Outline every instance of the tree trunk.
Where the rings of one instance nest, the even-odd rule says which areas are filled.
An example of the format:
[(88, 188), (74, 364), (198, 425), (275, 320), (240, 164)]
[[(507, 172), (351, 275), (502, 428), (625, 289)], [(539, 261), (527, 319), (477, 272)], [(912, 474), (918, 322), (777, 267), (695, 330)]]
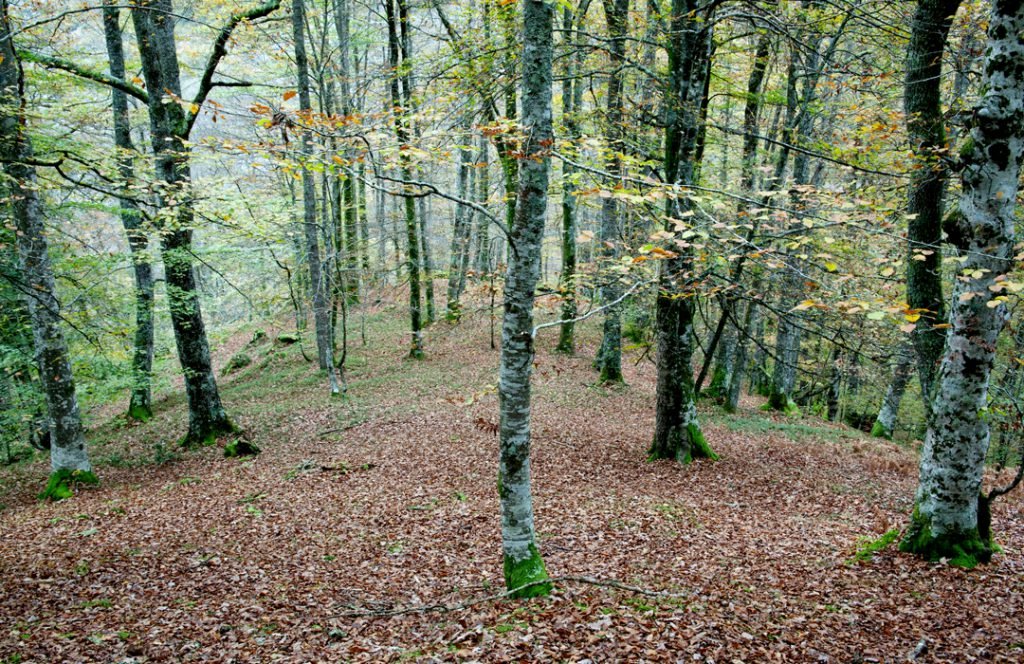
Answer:
[(0, 151), (12, 215), (16, 229), (18, 257), (30, 320), (39, 375), (49, 413), (51, 472), (49, 482), (40, 497), (56, 500), (69, 497), (73, 482), (98, 482), (89, 462), (67, 347), (61, 326), (60, 304), (56, 296), (56, 286), (44, 225), (44, 214), (39, 196), (35, 169), (32, 165), (33, 151), (27, 134), (21, 68), (14, 46), (7, 0), (3, 0), (0, 33)]
[[(141, 211), (132, 198), (131, 188), (135, 180), (133, 163), (135, 151), (131, 138), (127, 96), (122, 90), (112, 87), (113, 126), (118, 169), (125, 195), (120, 200), (120, 218), (127, 237), (134, 272), (136, 325), (133, 348), (132, 373), (132, 386), (128, 415), (132, 419), (144, 421), (152, 417), (151, 379), (154, 350), (154, 325), (153, 321), (154, 283), (151, 264), (148, 255), (148, 239), (144, 231), (140, 230), (142, 220)], [(111, 0), (104, 0), (103, 15), (104, 33), (111, 77), (125, 80), (123, 45), (118, 10)]]
[[(605, 169), (611, 176), (604, 184), (613, 192), (620, 187), (623, 170), (622, 149), (622, 71), (625, 58), (625, 40), (628, 34), (629, 0), (602, 0), (608, 28), (610, 70), (607, 87), (607, 107), (605, 117), (606, 156)], [(620, 298), (619, 274), (613, 268), (620, 254), (621, 223), (619, 217), (620, 211), (617, 199), (612, 195), (603, 198), (599, 241), (600, 245), (601, 267), (604, 273), (601, 279), (600, 298), (603, 306)], [(623, 379), (621, 363), (621, 307), (617, 305), (605, 308), (602, 341), (594, 362), (601, 382), (622, 383)]]
[[(664, 261), (661, 268), (656, 306), (657, 370), (655, 433), (649, 454), (650, 459), (673, 459), (686, 464), (696, 457), (718, 458), (705, 441), (697, 418), (691, 361), (693, 344), (693, 297), (688, 291), (693, 269), (692, 249), (672, 246), (675, 256)], [(669, 97), (666, 101), (665, 180), (672, 185), (691, 185), (695, 174), (694, 153), (698, 129), (696, 125), (701, 105), (700, 96), (705, 87), (698, 72), (706, 72), (702, 63), (708, 52), (708, 32), (703, 30), (692, 0), (673, 0), (669, 45)], [(674, 232), (677, 220), (686, 219), (692, 206), (688, 199), (669, 197), (666, 204), (665, 231)]]
[(930, 412), (936, 377), (945, 342), (945, 329), (938, 326), (946, 323), (946, 308), (942, 284), (942, 224), (945, 166), (941, 158), (947, 147), (941, 101), (942, 57), (952, 19), (960, 4), (960, 0), (919, 0), (912, 24), (907, 53), (904, 98), (908, 137), (918, 167), (911, 170), (907, 209), (908, 227), (907, 301), (910, 308), (922, 315), (911, 337), (918, 356), (918, 373), (926, 412)]
[(182, 105), (170, 95), (181, 96), (180, 76), (175, 43), (172, 0), (141, 0), (131, 11), (147, 89), (154, 92), (149, 97), (151, 136), (157, 176), (164, 186), (158, 195), (158, 203), (162, 210), (173, 210), (173, 221), (163, 228), (161, 248), (169, 306), (178, 354), (184, 377), (189, 410), (189, 430), (181, 443), (186, 446), (212, 443), (217, 435), (236, 431), (222, 406), (210, 358), (210, 353), (193, 270), (192, 235), (194, 216), (191, 194), (190, 150), (186, 142), (191, 126)]
[[(384, 0), (388, 29), (388, 57), (391, 70), (390, 91), (396, 135), (401, 153), (401, 178), (406, 181), (412, 180), (411, 162), (406, 149), (409, 143), (408, 113), (411, 96), (408, 79), (402, 75), (402, 68), (409, 66), (406, 62), (400, 61), (399, 28), (394, 5), (395, 0)], [(407, 246), (407, 269), (409, 280), (409, 305), (411, 334), (410, 357), (418, 359), (423, 357), (419, 242), (415, 199), (407, 194), (404, 198), (404, 212)], [(398, 0), (400, 11), (404, 12), (402, 1)], [(400, 82), (404, 90), (400, 94)]]
[[(476, 236), (476, 249), (474, 265), (479, 277), (485, 275), (491, 271), (490, 238), (489, 234), (490, 222), (484, 215), (479, 215)], [(479, 165), (478, 180), (478, 203), (486, 209), (490, 197), (489, 142), (486, 136), (482, 132), (479, 142), (480, 155), (478, 161)]]
[[(561, 254), (562, 262), (559, 287), (563, 300), (559, 338), (555, 351), (572, 355), (575, 350), (575, 319), (578, 314), (576, 283), (577, 255), (576, 237), (577, 233), (577, 212), (576, 185), (574, 179), (575, 168), (563, 159), (562, 164), (562, 209)], [(565, 42), (573, 54), (566, 59), (565, 77), (562, 84), (562, 119), (569, 145), (575, 147), (581, 139), (581, 126), (577, 116), (582, 105), (583, 85), (575, 79), (582, 67), (583, 50), (573, 44), (579, 35), (578, 27), (586, 15), (590, 0), (582, 0), (575, 14), (569, 6), (563, 10), (563, 31)]]
[[(506, 274), (499, 383), (500, 427), (499, 493), (501, 505), (505, 586), (519, 597), (546, 595), (552, 589), (536, 543), (530, 477), (530, 419), (531, 401), (530, 378), (533, 359), (533, 309), (546, 216), (550, 146), (553, 141), (551, 100), (553, 4), (528, 0), (523, 3), (523, 115), (522, 122), (525, 132), (516, 219), (511, 231), (512, 258)], [(523, 589), (524, 584), (536, 584)]]
[[(748, 337), (753, 333), (754, 319), (756, 315), (756, 304), (752, 299), (747, 302), (742, 328), (738, 336), (733, 362), (732, 375), (729, 386), (724, 407), (727, 413), (733, 413), (737, 411), (742, 383), (747, 370), (748, 360), (748, 350), (749, 344)], [(759, 279), (754, 283), (759, 285)], [(755, 284), (754, 292), (758, 290)]]
[(963, 258), (957, 269), (947, 337), (920, 463), (920, 477), (915, 509), (900, 549), (931, 559), (948, 558), (953, 565), (971, 566), (990, 557), (994, 547), (987, 524), (979, 514), (987, 512), (987, 502), (979, 499), (984, 465), (989, 443), (989, 424), (984, 414), (988, 404), (988, 387), (999, 335), (1008, 314), (1000, 299), (1001, 282), (1014, 265), (1015, 212), (1024, 142), (1024, 43), (1019, 39), (1024, 30), (1024, 3), (992, 2), (982, 88), (985, 92), (975, 108), (970, 136), (960, 152), (962, 191), (958, 211), (947, 224)]
[[(458, 321), (461, 317), (461, 306), (460, 299), (465, 280), (465, 271), (468, 258), (471, 225), (472, 219), (467, 207), (456, 203), (454, 210), (453, 232), (448, 272), (446, 311), (446, 319), (453, 322)], [(456, 182), (457, 196), (461, 199), (468, 199), (469, 184), (472, 154), (468, 145), (462, 145), (459, 150), (459, 159), (457, 165)], [(462, 139), (465, 143), (469, 138), (468, 133), (463, 133)]]
[[(301, 131), (300, 156), (302, 163), (302, 177), (305, 249), (305, 256), (309, 271), (316, 337), (318, 362), (320, 369), (327, 373), (331, 395), (341, 394), (334, 367), (331, 326), (330, 287), (328, 282), (330, 278), (329, 270), (325, 270), (321, 259), (320, 244), (320, 229), (317, 222), (317, 204), (314, 177), (310, 167), (314, 152), (313, 137), (310, 129), (304, 127)], [(292, 22), (301, 123), (309, 123), (311, 116), (311, 102), (308, 63), (305, 45), (305, 13), (304, 0), (293, 0)]]
[(872, 427), (871, 436), (891, 439), (896, 426), (898, 414), (903, 396), (910, 377), (913, 371), (915, 353), (913, 345), (909, 342), (901, 344), (897, 354), (897, 362), (890, 382), (875, 422)]

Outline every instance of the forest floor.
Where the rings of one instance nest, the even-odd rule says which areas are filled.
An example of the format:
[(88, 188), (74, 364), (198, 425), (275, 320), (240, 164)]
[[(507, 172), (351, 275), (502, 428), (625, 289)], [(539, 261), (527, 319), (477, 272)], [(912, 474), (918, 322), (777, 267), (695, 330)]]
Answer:
[[(182, 452), (173, 447), (186, 422), (182, 395), (164, 396), (155, 419), (142, 425), (95, 417), (89, 444), (103, 483), (57, 505), (34, 501), (49, 469), (42, 458), (0, 470), (0, 662), (318, 661), (803, 662), (1024, 662), (1024, 504), (1019, 493), (995, 504), (993, 522), (1004, 553), (973, 571), (923, 562), (887, 547), (863, 563), (854, 558), (865, 542), (906, 524), (916, 483), (915, 451), (815, 419), (768, 416), (752, 400), (735, 416), (702, 406), (705, 434), (722, 460), (685, 466), (644, 460), (653, 424), (654, 365), (631, 356), (625, 388), (600, 387), (591, 368), (596, 325), (588, 325), (576, 358), (552, 354), (558, 330), (546, 329), (538, 340), (533, 427), (533, 478), (541, 552), (553, 577), (578, 577), (557, 582), (553, 596), (531, 601), (485, 600), (503, 590), (496, 481), (497, 353), (489, 348), (487, 316), (478, 313), (456, 327), (440, 322), (427, 334), (427, 359), (407, 361), (403, 307), (385, 302), (368, 311), (366, 347), (352, 334), (347, 399), (334, 399), (296, 347), (267, 340), (245, 347), (254, 364), (221, 379), (225, 405), (264, 452), (252, 460), (225, 459), (218, 447)], [(247, 332), (220, 349), (218, 367), (249, 341)], [(579, 576), (638, 587), (645, 593), (582, 581)]]

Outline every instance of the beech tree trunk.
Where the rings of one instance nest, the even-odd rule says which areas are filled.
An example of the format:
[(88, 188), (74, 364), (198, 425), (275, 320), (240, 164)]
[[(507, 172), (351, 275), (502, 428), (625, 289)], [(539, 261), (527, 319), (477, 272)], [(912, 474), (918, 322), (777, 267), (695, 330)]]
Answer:
[[(331, 395), (340, 394), (340, 388), (335, 371), (333, 355), (329, 274), (322, 261), (320, 249), (320, 227), (317, 221), (317, 202), (315, 180), (309, 164), (315, 154), (312, 132), (307, 126), (300, 130), (300, 157), (302, 165), (303, 215), (303, 229), (305, 241), (305, 257), (310, 276), (310, 282), (319, 368), (327, 373)], [(305, 11), (304, 0), (293, 0), (292, 24), (297, 74), (297, 89), (300, 107), (300, 124), (308, 124), (311, 120), (311, 101), (308, 62), (305, 44)]]
[(170, 0), (140, 0), (131, 11), (147, 89), (154, 92), (148, 98), (152, 142), (157, 177), (164, 184), (157, 196), (161, 210), (172, 211), (173, 217), (162, 229), (161, 254), (165, 267), (166, 289), (179, 359), (184, 376), (189, 412), (189, 430), (181, 443), (186, 446), (210, 443), (220, 434), (236, 431), (222, 405), (211, 362), (208, 342), (193, 270), (192, 231), (194, 216), (191, 194), (190, 150), (187, 141), (194, 115), (187, 116), (181, 103), (166, 93), (181, 97), (180, 77), (174, 32), (173, 6)]
[[(461, 305), (460, 300), (465, 281), (465, 272), (468, 260), (472, 216), (465, 205), (455, 204), (454, 211), (453, 231), (448, 271), (446, 310), (446, 319), (453, 322), (461, 319)], [(459, 150), (459, 160), (457, 165), (456, 186), (457, 196), (462, 199), (468, 198), (472, 152), (468, 145), (462, 145)], [(467, 131), (461, 139), (467, 143), (470, 138)]]
[[(657, 370), (655, 433), (649, 454), (650, 459), (673, 459), (685, 464), (697, 457), (718, 458), (705, 441), (697, 416), (691, 360), (693, 349), (693, 313), (692, 294), (688, 292), (693, 269), (692, 249), (672, 246), (674, 256), (665, 260), (661, 267), (656, 304)], [(702, 93), (705, 87), (701, 75), (707, 70), (702, 64), (709, 52), (708, 35), (695, 11), (696, 0), (673, 0), (668, 50), (669, 60), (669, 97), (666, 101), (665, 176), (668, 183), (680, 185), (694, 184), (695, 167), (694, 160)], [(667, 198), (665, 228), (667, 232), (676, 232), (676, 224), (687, 218), (691, 205), (686, 197)]]
[[(556, 351), (572, 355), (575, 350), (575, 319), (578, 313), (576, 285), (577, 251), (576, 239), (577, 231), (577, 212), (576, 185), (574, 179), (575, 167), (563, 160), (561, 165), (562, 171), (562, 205), (561, 254), (562, 262), (559, 287), (563, 299), (559, 337)], [(582, 105), (583, 84), (575, 79), (582, 66), (583, 49), (573, 44), (579, 36), (578, 27), (586, 15), (591, 0), (582, 0), (576, 12), (566, 6), (563, 11), (563, 36), (572, 54), (566, 60), (565, 78), (562, 83), (562, 120), (570, 149), (578, 144), (581, 138), (581, 126), (577, 115)]]
[[(141, 227), (143, 221), (141, 211), (135, 202), (130, 188), (135, 181), (133, 161), (135, 149), (131, 138), (127, 96), (122, 90), (111, 87), (114, 135), (119, 176), (125, 194), (120, 200), (120, 218), (127, 237), (134, 272), (136, 325), (133, 348), (132, 373), (132, 386), (128, 414), (129, 418), (144, 421), (152, 417), (151, 378), (154, 349), (154, 324), (153, 320), (154, 286), (152, 267), (148, 255), (148, 239)], [(126, 78), (119, 10), (112, 0), (104, 0), (103, 13), (103, 26), (111, 76), (122, 80)]]
[(968, 567), (990, 558), (994, 546), (989, 532), (987, 499), (979, 499), (985, 460), (989, 444), (989, 424), (984, 412), (988, 404), (988, 386), (999, 334), (1007, 318), (1006, 306), (998, 300), (1002, 279), (1014, 267), (1015, 212), (1024, 142), (1024, 40), (1024, 3), (994, 0), (988, 28), (981, 99), (975, 108), (970, 136), (960, 151), (962, 192), (957, 212), (946, 222), (948, 235), (961, 252), (951, 305), (948, 331), (921, 460), (916, 505), (901, 548), (930, 559), (949, 558), (951, 563)]
[(34, 155), (27, 133), (21, 66), (14, 45), (7, 0), (2, 0), (0, 20), (0, 157), (7, 180), (5, 185), (16, 232), (19, 263), (32, 331), (38, 372), (49, 414), (51, 473), (50, 479), (40, 498), (60, 499), (71, 496), (70, 486), (74, 481), (97, 483), (89, 461), (67, 346), (61, 326), (60, 308), (44, 225), (44, 214), (38, 194), (38, 184), (35, 168), (31, 165)]
[(908, 306), (922, 315), (911, 337), (918, 356), (918, 373), (926, 412), (930, 413), (935, 381), (946, 338), (944, 329), (936, 326), (946, 324), (946, 307), (942, 284), (942, 230), (943, 198), (946, 169), (941, 157), (947, 149), (941, 95), (943, 52), (952, 21), (961, 0), (919, 0), (911, 27), (911, 36), (907, 51), (904, 103), (909, 141), (918, 167), (911, 169), (907, 208), (908, 228), (907, 298)]
[(539, 278), (541, 248), (546, 218), (550, 152), (553, 141), (552, 112), (553, 4), (539, 0), (523, 0), (522, 98), (523, 102), (523, 154), (515, 221), (509, 238), (512, 259), (506, 273), (499, 382), (500, 428), (499, 490), (502, 516), (502, 534), (505, 582), (509, 590), (520, 588), (514, 595), (522, 598), (550, 593), (551, 585), (543, 582), (548, 576), (537, 546), (532, 501), (530, 467), (530, 421), (531, 401), (530, 378), (534, 354), (533, 325), (534, 292)]
[[(608, 77), (605, 122), (606, 147), (608, 155), (605, 161), (605, 169), (611, 176), (604, 185), (613, 191), (618, 188), (623, 171), (622, 148), (622, 68), (625, 58), (625, 41), (628, 31), (629, 0), (604, 0), (603, 4), (608, 28), (610, 73)], [(619, 275), (613, 267), (620, 254), (620, 207), (614, 195), (602, 199), (600, 234), (600, 245), (601, 266), (605, 273), (601, 278), (600, 297), (602, 304), (613, 302), (620, 297)], [(623, 379), (621, 363), (621, 306), (615, 305), (605, 309), (602, 340), (595, 362), (601, 382), (622, 383)]]
[[(408, 79), (402, 73), (402, 68), (410, 66), (404, 60), (400, 60), (399, 27), (394, 5), (395, 0), (384, 0), (388, 29), (388, 57), (391, 70), (390, 91), (396, 134), (400, 149), (408, 146), (410, 136), (407, 115), (411, 108), (411, 92)], [(410, 357), (423, 358), (420, 268), (420, 246), (416, 215), (415, 198), (408, 194), (404, 198), (404, 212), (407, 246), (407, 269), (409, 280), (409, 304), (411, 336)], [(401, 175), (404, 181), (413, 180), (410, 158), (404, 149), (401, 156)], [(400, 11), (404, 11), (402, 2), (398, 0)]]
[(897, 356), (897, 362), (883, 402), (871, 431), (871, 435), (877, 437), (891, 439), (896, 426), (899, 409), (909, 380), (912, 375), (916, 356), (912, 343), (905, 343), (900, 346)]

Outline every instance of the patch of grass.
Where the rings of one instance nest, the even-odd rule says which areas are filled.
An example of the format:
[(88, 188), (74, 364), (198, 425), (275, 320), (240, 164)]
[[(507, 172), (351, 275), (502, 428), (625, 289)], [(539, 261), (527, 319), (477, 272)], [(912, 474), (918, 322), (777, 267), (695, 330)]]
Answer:
[(878, 538), (862, 537), (858, 538), (857, 547), (856, 551), (848, 563), (863, 563), (873, 561), (874, 555), (884, 550), (894, 543), (898, 539), (900, 534), (898, 530), (894, 529), (885, 533)]
[(262, 492), (254, 492), (249, 494), (245, 497), (237, 501), (239, 505), (256, 503), (266, 497), (266, 494)]
[(504, 634), (515, 630), (521, 627), (525, 627), (526, 623), (517, 621), (510, 623), (500, 623), (495, 625), (492, 629), (497, 634)]
[(107, 598), (97, 598), (99, 599), (85, 601), (79, 605), (79, 608), (87, 609), (92, 608), (112, 608), (113, 602)]
[(838, 438), (851, 439), (859, 439), (859, 435), (855, 433), (836, 428), (823, 426), (815, 426), (801, 423), (777, 422), (767, 418), (729, 416), (718, 421), (732, 431), (739, 433), (755, 434), (780, 433), (794, 440), (812, 439), (825, 440), (834, 440)]

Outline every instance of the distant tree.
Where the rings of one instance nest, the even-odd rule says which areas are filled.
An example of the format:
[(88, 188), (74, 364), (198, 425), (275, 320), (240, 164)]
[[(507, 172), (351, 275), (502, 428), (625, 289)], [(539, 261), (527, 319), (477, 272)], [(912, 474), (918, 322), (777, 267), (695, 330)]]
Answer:
[[(622, 154), (623, 116), (623, 77), (628, 26), (629, 0), (604, 0), (603, 4), (608, 30), (609, 73), (607, 86), (606, 111), (604, 119), (607, 156), (604, 167), (610, 176), (604, 185), (613, 191), (619, 187), (624, 170)], [(620, 298), (619, 274), (609, 264), (617, 259), (621, 252), (621, 211), (619, 203), (613, 194), (602, 199), (600, 237), (601, 254), (605, 262), (606, 274), (601, 285), (601, 300), (605, 303), (613, 302)], [(602, 382), (623, 383), (622, 366), (622, 336), (620, 307), (616, 305), (605, 309), (602, 341), (594, 362)]]
[(896, 364), (881, 407), (871, 431), (872, 436), (891, 439), (896, 426), (900, 406), (909, 380), (913, 372), (915, 354), (913, 346), (909, 342), (900, 345), (897, 355)]
[[(135, 284), (135, 311), (136, 325), (133, 348), (132, 373), (132, 385), (128, 416), (142, 422), (152, 417), (151, 376), (154, 352), (154, 278), (148, 250), (149, 241), (143, 226), (143, 213), (136, 199), (138, 188), (134, 171), (135, 149), (132, 139), (127, 95), (122, 89), (111, 87), (114, 137), (120, 185), (123, 193), (119, 201), (121, 222), (126, 234), (132, 261)], [(127, 80), (119, 9), (113, 0), (103, 0), (103, 25), (110, 74), (113, 79)]]
[[(305, 242), (305, 259), (310, 275), (318, 361), (320, 369), (327, 372), (331, 394), (340, 394), (340, 388), (334, 366), (331, 324), (330, 283), (330, 271), (326, 269), (321, 257), (320, 244), (321, 229), (317, 219), (317, 206), (316, 187), (310, 162), (313, 158), (314, 147), (311, 129), (307, 126), (301, 130), (300, 143), (303, 201), (303, 227)], [(305, 9), (304, 0), (293, 0), (292, 23), (301, 120), (308, 125), (311, 121), (311, 103), (308, 60), (305, 45)]]

